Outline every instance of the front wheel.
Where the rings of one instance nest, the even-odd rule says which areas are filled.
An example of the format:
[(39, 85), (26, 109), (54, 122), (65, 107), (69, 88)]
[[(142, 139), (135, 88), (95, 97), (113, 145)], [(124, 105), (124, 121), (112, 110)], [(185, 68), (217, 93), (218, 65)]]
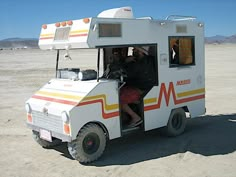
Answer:
[(96, 124), (88, 124), (81, 129), (76, 139), (71, 142), (68, 143), (68, 150), (72, 157), (82, 163), (88, 163), (97, 160), (103, 153), (105, 149), (106, 143), (106, 137), (101, 127), (100, 127)]
[(185, 129), (186, 125), (186, 116), (185, 112), (182, 108), (178, 108), (171, 111), (171, 112), (167, 126), (165, 127), (167, 135), (170, 136), (177, 136), (183, 133)]

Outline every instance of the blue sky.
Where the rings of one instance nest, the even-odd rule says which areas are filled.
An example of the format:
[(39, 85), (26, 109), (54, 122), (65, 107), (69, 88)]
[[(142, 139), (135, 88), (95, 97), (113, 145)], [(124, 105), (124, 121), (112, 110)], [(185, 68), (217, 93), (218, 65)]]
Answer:
[(196, 16), (201, 21), (205, 23), (205, 36), (224, 35), (228, 36), (236, 34), (236, 0), (181, 0), (83, 0), (36, 0), (1, 0), (0, 21), (0, 40), (7, 38), (19, 37), (26, 38), (38, 38), (42, 24), (68, 20), (73, 20), (88, 17), (96, 17), (101, 11), (112, 8), (127, 6), (131, 6), (135, 17), (151, 16), (155, 19), (162, 19), (171, 14)]

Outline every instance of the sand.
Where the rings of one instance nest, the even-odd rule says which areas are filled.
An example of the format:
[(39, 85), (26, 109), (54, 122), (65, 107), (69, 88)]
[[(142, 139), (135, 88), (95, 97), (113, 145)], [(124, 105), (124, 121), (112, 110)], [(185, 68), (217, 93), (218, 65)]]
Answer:
[[(160, 135), (158, 130), (135, 134), (108, 142), (104, 155), (97, 161), (87, 165), (83, 165), (72, 159), (68, 153), (65, 143), (53, 149), (45, 149), (41, 147), (32, 139), (31, 132), (25, 125), (26, 115), (24, 107), (25, 102), (28, 98), (51, 78), (55, 75), (54, 71), (56, 54), (55, 52), (47, 52), (34, 49), (20, 50), (4, 50), (0, 51), (0, 111), (1, 115), (0, 128), (0, 176), (5, 177), (71, 177), (79, 176), (90, 177), (94, 176), (103, 177), (107, 176), (138, 177), (136, 176), (148, 177), (236, 177), (236, 171), (236, 87), (236, 45), (228, 44), (222, 45), (206, 45), (206, 106), (207, 110), (206, 115), (188, 121), (186, 130), (184, 134), (175, 138), (168, 138)], [(84, 54), (82, 54), (88, 58), (92, 56)], [(90, 59), (89, 62), (94, 63)]]

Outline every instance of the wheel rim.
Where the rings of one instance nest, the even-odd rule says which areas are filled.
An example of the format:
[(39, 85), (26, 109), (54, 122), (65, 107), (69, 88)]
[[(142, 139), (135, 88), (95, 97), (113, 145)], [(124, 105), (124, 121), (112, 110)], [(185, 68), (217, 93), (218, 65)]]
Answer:
[(172, 120), (172, 125), (175, 130), (177, 130), (181, 128), (182, 124), (182, 118), (180, 114), (176, 114), (176, 116), (175, 114)]
[(92, 154), (96, 152), (99, 148), (100, 144), (100, 140), (98, 135), (94, 133), (88, 133), (90, 134), (86, 135), (83, 141), (83, 146), (84, 152), (88, 154)]

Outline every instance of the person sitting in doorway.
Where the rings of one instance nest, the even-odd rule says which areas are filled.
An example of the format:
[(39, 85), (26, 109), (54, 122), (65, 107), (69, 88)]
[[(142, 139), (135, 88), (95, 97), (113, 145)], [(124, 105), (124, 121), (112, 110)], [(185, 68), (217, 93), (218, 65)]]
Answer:
[(121, 88), (120, 93), (121, 107), (123, 111), (129, 115), (131, 119), (130, 122), (129, 127), (134, 127), (140, 125), (143, 121), (139, 115), (130, 108), (129, 104), (132, 103), (136, 102), (140, 100), (141, 96), (145, 91), (150, 89), (155, 83), (154, 74), (154, 66), (152, 60), (148, 55), (148, 47), (134, 47), (133, 50), (133, 56), (127, 58), (126, 63), (124, 67), (127, 73), (127, 77), (125, 79), (126, 84), (125, 86)]

